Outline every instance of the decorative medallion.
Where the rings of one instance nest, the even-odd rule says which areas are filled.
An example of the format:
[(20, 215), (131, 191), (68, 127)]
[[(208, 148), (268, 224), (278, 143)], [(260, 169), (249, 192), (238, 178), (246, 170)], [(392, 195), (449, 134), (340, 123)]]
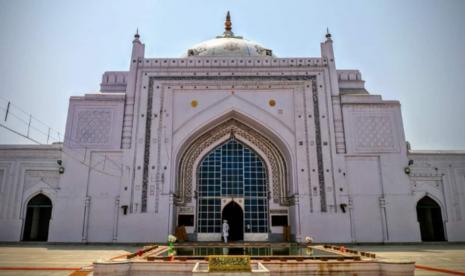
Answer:
[(272, 107), (274, 107), (276, 105), (276, 101), (274, 99), (270, 99), (269, 101), (269, 105)]
[(191, 107), (196, 108), (198, 105), (198, 101), (196, 100), (192, 100), (191, 103)]

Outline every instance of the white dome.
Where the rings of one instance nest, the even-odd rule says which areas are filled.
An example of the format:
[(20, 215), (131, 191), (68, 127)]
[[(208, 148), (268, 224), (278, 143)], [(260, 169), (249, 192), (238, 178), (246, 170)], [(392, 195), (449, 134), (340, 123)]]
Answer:
[(222, 36), (218, 36), (214, 39), (209, 40), (198, 44), (187, 50), (187, 57), (195, 56), (216, 57), (248, 57), (269, 56), (273, 56), (272, 50), (265, 48), (257, 43), (247, 40), (240, 36), (235, 36), (232, 30), (232, 26), (230, 14), (228, 10), (225, 23), (225, 31)]
[(257, 43), (247, 40), (237, 36), (222, 36), (214, 39), (208, 40), (193, 46), (192, 48), (188, 49), (187, 56), (203, 56), (208, 57), (212, 56), (229, 57), (240, 57), (269, 56), (273, 56), (272, 50), (266, 48)]

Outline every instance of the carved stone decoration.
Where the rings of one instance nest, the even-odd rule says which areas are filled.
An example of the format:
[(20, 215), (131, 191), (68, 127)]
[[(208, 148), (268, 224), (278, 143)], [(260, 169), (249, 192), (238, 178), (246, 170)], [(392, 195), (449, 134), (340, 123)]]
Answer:
[(152, 119), (153, 92), (153, 90), (149, 88), (147, 103), (147, 110), (146, 114), (147, 114), (145, 129), (145, 134), (144, 157), (143, 176), (142, 187), (141, 210), (141, 212), (147, 212), (147, 204), (148, 182), (149, 165), (150, 157), (150, 146)]
[(317, 160), (318, 174), (320, 197), (321, 209), (322, 213), (327, 211), (326, 198), (326, 194), (324, 174), (324, 169), (322, 148), (321, 129), (320, 119), (319, 102), (317, 86), (315, 80), (312, 84), (313, 107), (314, 111), (315, 136), (316, 142)]
[(112, 122), (112, 110), (92, 109), (94, 110), (84, 110), (79, 112), (78, 115), (77, 125), (74, 140), (82, 145), (100, 145), (109, 143), (110, 139), (111, 130)]
[(356, 140), (356, 150), (359, 152), (393, 152), (397, 151), (396, 146), (395, 135), (393, 129), (393, 123), (391, 117), (386, 114), (375, 115), (375, 114), (369, 115), (363, 114), (356, 117), (356, 129), (357, 133)]
[[(164, 110), (164, 104), (165, 90), (163, 89), (160, 94), (159, 103), (160, 104), (159, 109), (160, 116), (158, 116), (157, 136), (156, 138), (158, 142), (156, 144), (157, 148), (156, 155), (156, 173), (155, 177), (156, 181), (155, 196), (155, 213), (159, 212), (160, 193), (162, 189), (161, 185), (163, 185), (164, 181), (164, 173), (162, 172), (161, 155), (162, 148), (163, 132), (164, 118), (167, 114), (162, 115), (162, 111)], [(151, 90), (153, 90), (153, 84), (155, 80), (151, 78)]]
[[(307, 103), (307, 96), (305, 92), (302, 95), (303, 99), (303, 103), (304, 109), (306, 113), (304, 117), (304, 122), (305, 122), (304, 126), (305, 140), (305, 150), (307, 162), (307, 176), (308, 180), (309, 190), (310, 191), (312, 190), (311, 175), (311, 169), (310, 165), (311, 161), (310, 160), (310, 153), (309, 138), (310, 136), (308, 123), (309, 125), (308, 119), (308, 115), (307, 113), (309, 109), (308, 110)], [(311, 192), (309, 194), (310, 212), (313, 212), (313, 197), (311, 193)]]
[(244, 139), (256, 147), (265, 154), (264, 158), (268, 161), (271, 178), (271, 185), (272, 197), (275, 202), (285, 206), (289, 206), (290, 200), (288, 197), (289, 183), (287, 175), (286, 163), (282, 154), (276, 146), (268, 139), (254, 129), (234, 119), (230, 119), (206, 132), (192, 142), (183, 153), (178, 166), (179, 176), (176, 183), (176, 195), (175, 200), (178, 206), (192, 201), (193, 193), (193, 178), (197, 168), (194, 168), (194, 163), (199, 157), (202, 151), (221, 139), (233, 132), (237, 139), (241, 140)]

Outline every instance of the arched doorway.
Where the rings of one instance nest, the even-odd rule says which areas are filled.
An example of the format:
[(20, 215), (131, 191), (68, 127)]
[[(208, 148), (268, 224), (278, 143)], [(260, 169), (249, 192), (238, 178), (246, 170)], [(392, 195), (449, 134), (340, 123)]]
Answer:
[(243, 240), (244, 235), (243, 218), (243, 212), (241, 208), (236, 202), (232, 201), (224, 207), (222, 213), (222, 220), (227, 220), (229, 227), (229, 234), (228, 241), (234, 241)]
[[(222, 217), (227, 219), (230, 226), (230, 240), (244, 239), (244, 234), (255, 233), (268, 234), (269, 228), (267, 170), (264, 162), (256, 152), (231, 135), (227, 141), (213, 149), (203, 157), (197, 169), (198, 191), (197, 233), (204, 235), (217, 236), (221, 233)], [(244, 210), (235, 202), (230, 203), (221, 210), (222, 199), (243, 199), (244, 205)]]
[(417, 211), (417, 217), (420, 227), (421, 237), (422, 241), (444, 241), (445, 239), (443, 221), (440, 207), (434, 200), (427, 196), (426, 196), (419, 200), (416, 207)]
[(48, 237), (49, 226), (49, 222), (51, 217), (52, 209), (52, 204), (50, 199), (46, 196), (42, 194), (38, 194), (31, 199), (28, 203), (27, 208), (23, 236), (23, 241), (47, 241)]

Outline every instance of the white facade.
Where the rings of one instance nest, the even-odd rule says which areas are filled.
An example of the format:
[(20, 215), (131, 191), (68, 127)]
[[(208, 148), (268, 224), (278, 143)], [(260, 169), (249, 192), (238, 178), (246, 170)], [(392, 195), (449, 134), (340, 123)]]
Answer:
[[(465, 152), (409, 152), (406, 145), (399, 102), (382, 100), (381, 96), (368, 94), (359, 70), (336, 70), (331, 35), (321, 45), (321, 58), (277, 58), (271, 50), (235, 36), (227, 26), (225, 35), (190, 48), (182, 58), (146, 58), (139, 34), (135, 36), (129, 71), (104, 73), (100, 93), (70, 98), (64, 145), (38, 146), (0, 146), (0, 241), (17, 241), (25, 239), (28, 203), (34, 195), (42, 193), (51, 199), (52, 207), (48, 238), (52, 242), (161, 242), (176, 229), (179, 215), (193, 216), (193, 226), (185, 227), (192, 240), (220, 240), (221, 234), (199, 232), (199, 165), (205, 156), (233, 137), (260, 157), (266, 169), (267, 203), (266, 231), (256, 233), (244, 230), (244, 240), (280, 240), (284, 227), (271, 225), (272, 215), (286, 216), (294, 240), (300, 241), (310, 235), (318, 242), (421, 242), (420, 225), (417, 218), (417, 202), (426, 195), (440, 205), (445, 239), (449, 241), (465, 241)], [(243, 196), (222, 196), (220, 212), (233, 200), (245, 211)], [(60, 173), (56, 160), (61, 160), (64, 173)]]

